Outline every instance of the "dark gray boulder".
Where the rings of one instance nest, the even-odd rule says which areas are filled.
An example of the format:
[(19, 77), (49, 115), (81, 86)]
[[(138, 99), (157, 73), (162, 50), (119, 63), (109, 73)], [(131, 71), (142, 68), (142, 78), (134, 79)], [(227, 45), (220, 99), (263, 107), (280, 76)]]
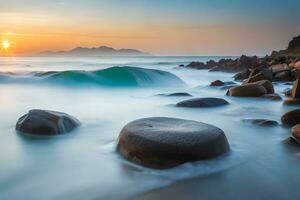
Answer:
[(78, 127), (80, 123), (77, 119), (65, 113), (58, 112), (54, 111), (43, 110), (33, 109), (35, 110), (31, 110), (26, 114), (19, 119), (16, 125), (16, 130), (20, 132), (35, 135), (47, 136), (52, 135), (57, 135), (67, 133)]
[(219, 98), (193, 98), (188, 100), (182, 101), (176, 104), (177, 107), (183, 107), (196, 108), (213, 107), (228, 105), (229, 104), (226, 100)]
[(170, 168), (188, 162), (211, 159), (221, 155), (229, 151), (229, 145), (226, 137), (223, 131), (215, 126), (195, 121), (172, 118), (158, 117), (140, 119), (129, 123), (122, 129), (120, 133), (117, 147), (117, 151), (128, 160), (140, 165), (153, 168)]

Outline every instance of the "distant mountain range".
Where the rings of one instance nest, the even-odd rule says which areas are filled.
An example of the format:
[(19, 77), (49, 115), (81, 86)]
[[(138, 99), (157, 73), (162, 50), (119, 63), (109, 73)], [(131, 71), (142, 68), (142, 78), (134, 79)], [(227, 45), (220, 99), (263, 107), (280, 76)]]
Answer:
[(115, 49), (110, 47), (104, 46), (94, 48), (78, 47), (68, 51), (47, 51), (39, 53), (38, 56), (60, 56), (73, 57), (77, 56), (88, 57), (107, 56), (151, 56), (151, 54), (134, 49)]

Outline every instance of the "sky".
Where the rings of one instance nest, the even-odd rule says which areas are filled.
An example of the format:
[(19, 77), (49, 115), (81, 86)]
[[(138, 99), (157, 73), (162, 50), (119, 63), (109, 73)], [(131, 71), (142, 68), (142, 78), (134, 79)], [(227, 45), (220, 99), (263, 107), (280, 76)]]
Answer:
[(1, 48), (0, 55), (20, 55), (33, 54), (48, 50), (58, 51), (71, 49), (78, 46), (87, 47), (110, 46), (116, 48), (134, 48), (157, 55), (239, 55), (243, 54), (252, 55), (263, 55), (275, 50), (283, 49), (293, 37), (300, 35), (300, 0), (294, 0), (8, 0), (0, 0), (0, 41), (10, 41), (10, 48), (6, 49)]

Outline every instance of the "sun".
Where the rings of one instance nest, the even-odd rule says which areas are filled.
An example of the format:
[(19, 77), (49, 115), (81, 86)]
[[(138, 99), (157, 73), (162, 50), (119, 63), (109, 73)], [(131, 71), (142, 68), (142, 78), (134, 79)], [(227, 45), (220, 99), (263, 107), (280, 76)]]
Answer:
[(6, 40), (5, 40), (3, 41), (2, 42), (2, 48), (7, 50), (8, 49), (9, 49), (11, 45), (10, 41)]

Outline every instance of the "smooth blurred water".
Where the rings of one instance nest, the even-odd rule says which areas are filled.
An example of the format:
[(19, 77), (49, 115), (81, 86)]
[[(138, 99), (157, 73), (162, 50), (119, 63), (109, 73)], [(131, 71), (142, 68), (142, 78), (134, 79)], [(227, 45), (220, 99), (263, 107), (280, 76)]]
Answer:
[[(299, 154), (300, 150), (289, 147), (280, 142), (290, 136), (290, 130), (281, 126), (265, 128), (245, 123), (239, 120), (246, 118), (265, 118), (279, 121), (282, 114), (294, 108), (283, 106), (282, 102), (266, 100), (255, 98), (235, 98), (224, 96), (227, 91), (207, 86), (214, 80), (232, 81), (233, 74), (179, 68), (178, 64), (186, 64), (192, 61), (207, 61), (210, 57), (161, 57), (139, 58), (0, 58), (0, 71), (7, 73), (22, 74), (40, 71), (95, 70), (116, 66), (131, 66), (163, 70), (173, 73), (183, 80), (187, 84), (179, 87), (171, 85), (167, 87), (106, 88), (93, 86), (75, 87), (68, 85), (35, 84), (23, 82), (5, 82), (0, 84), (0, 121), (0, 200), (23, 199), (130, 199), (150, 190), (171, 184), (180, 180), (197, 177), (203, 177), (202, 185), (203, 199), (210, 199), (212, 191), (218, 191), (211, 184), (215, 179), (215, 174), (224, 174), (218, 177), (217, 182), (220, 191), (231, 191), (222, 199), (232, 199), (232, 192), (236, 195), (237, 199), (245, 199), (247, 188), (266, 188), (266, 192), (273, 193), (272, 199), (300, 199), (297, 189), (300, 182), (299, 163)], [(134, 165), (126, 161), (115, 152), (117, 137), (122, 127), (127, 123), (135, 119), (154, 116), (175, 117), (195, 120), (216, 125), (225, 131), (231, 146), (231, 153), (214, 160), (192, 163), (188, 163), (170, 170), (153, 170)], [(46, 138), (29, 138), (17, 134), (14, 129), (17, 119), (29, 110), (34, 108), (55, 110), (68, 113), (76, 117), (82, 122), (82, 126), (74, 132), (62, 136)], [(175, 108), (174, 104), (188, 97), (164, 97), (155, 95), (170, 92), (188, 92), (197, 97), (221, 97), (229, 101), (230, 105), (223, 107), (204, 109)], [(279, 93), (289, 86), (283, 84), (277, 84), (275, 90)], [(261, 194), (265, 191), (251, 191), (255, 194)], [(199, 189), (193, 188), (195, 192)]]

